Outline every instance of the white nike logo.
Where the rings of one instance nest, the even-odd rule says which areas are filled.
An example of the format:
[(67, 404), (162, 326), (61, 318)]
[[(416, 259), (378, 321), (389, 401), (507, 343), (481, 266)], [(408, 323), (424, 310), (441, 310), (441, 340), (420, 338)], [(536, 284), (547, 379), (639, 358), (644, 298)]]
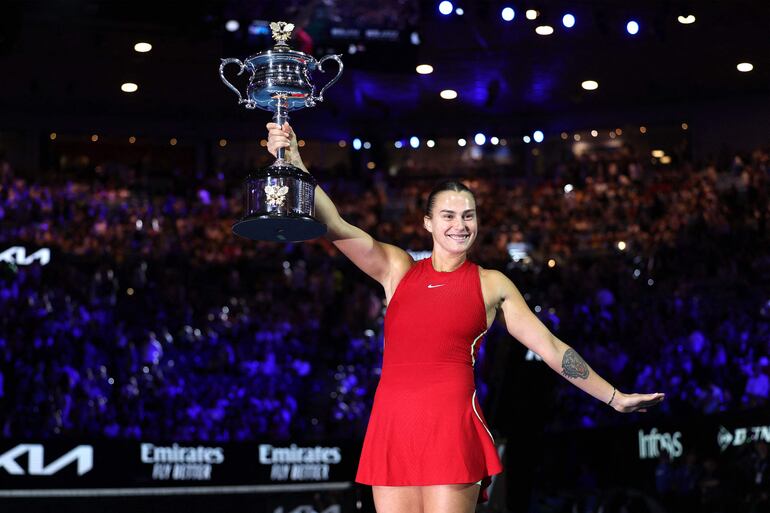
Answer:
[(428, 284), (428, 288), (435, 288), (440, 287), (446, 285), (444, 284), (438, 284), (436, 285)]

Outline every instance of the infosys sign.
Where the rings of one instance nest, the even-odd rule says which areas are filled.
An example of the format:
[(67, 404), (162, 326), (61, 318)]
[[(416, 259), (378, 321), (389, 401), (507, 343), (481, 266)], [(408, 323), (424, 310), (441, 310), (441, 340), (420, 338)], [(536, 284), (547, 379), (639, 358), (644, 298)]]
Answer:
[(657, 428), (652, 428), (649, 433), (645, 433), (641, 428), (638, 432), (639, 450), (639, 459), (645, 459), (656, 458), (660, 456), (661, 452), (665, 452), (669, 454), (672, 460), (682, 455), (683, 451), (682, 434), (679, 430), (673, 433), (663, 432), (659, 432)]

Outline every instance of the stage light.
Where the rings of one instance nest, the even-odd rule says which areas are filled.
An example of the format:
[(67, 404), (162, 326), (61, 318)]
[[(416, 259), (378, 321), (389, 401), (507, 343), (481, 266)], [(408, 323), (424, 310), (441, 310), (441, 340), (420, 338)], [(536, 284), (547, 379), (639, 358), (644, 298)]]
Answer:
[(739, 63), (737, 66), (737, 70), (741, 72), (748, 72), (752, 71), (754, 67), (753, 66), (752, 64), (747, 62), (742, 62), (744, 63)]
[(560, 135), (562, 140), (567, 140), (568, 138), (568, 134), (566, 132), (562, 132)]
[(626, 249), (626, 243), (623, 241), (619, 241), (617, 244), (618, 249), (622, 251)]
[(138, 86), (137, 84), (128, 82), (129, 83), (124, 83), (121, 85), (121, 89), (123, 92), (130, 93), (136, 92), (138, 90)]
[(448, 15), (451, 14), (454, 9), (453, 3), (447, 0), (443, 0), (439, 5), (438, 8), (440, 13), (444, 15)]
[(54, 141), (57, 137), (57, 134), (55, 132), (51, 132), (49, 136), (50, 140)]
[(368, 141), (365, 141), (363, 144), (363, 148), (366, 149), (371, 149), (372, 144)]
[(474, 142), (478, 145), (480, 146), (486, 143), (486, 136), (482, 133), (476, 133), (474, 137)]
[(542, 131), (538, 130), (533, 133), (533, 138), (535, 142), (539, 143), (543, 141), (544, 139), (544, 135)]
[(546, 25), (537, 26), (535, 30), (537, 34), (542, 35), (549, 35), (553, 34), (554, 30), (552, 26)]
[(432, 66), (428, 64), (421, 64), (416, 67), (416, 71), (418, 74), (425, 75), (432, 73), (434, 70)]
[(464, 138), (459, 138), (457, 142), (458, 146), (462, 147), (466, 146), (467, 142)]
[(410, 41), (412, 45), (419, 45), (421, 42), (419, 34), (416, 32), (412, 32), (410, 35)]
[(670, 164), (672, 159), (671, 158), (670, 156), (666, 155), (660, 158), (660, 163), (663, 164)]
[(228, 32), (233, 32), (237, 31), (240, 27), (239, 21), (232, 19), (226, 22), (225, 27)]
[(580, 134), (576, 134), (578, 133), (574, 134), (573, 139), (577, 142), (578, 142), (582, 139), (581, 138)]
[(570, 184), (566, 184), (564, 187), (564, 193), (567, 194), (573, 191), (574, 190), (574, 186)]
[(403, 142), (399, 140), (398, 140), (394, 142), (394, 147), (398, 149), (402, 148), (403, 146)]
[(440, 97), (444, 99), (449, 100), (457, 98), (458, 94), (455, 90), (447, 89), (440, 91)]
[(681, 126), (682, 130), (688, 130), (689, 126), (687, 123), (682, 123)]
[(430, 148), (433, 148), (435, 145), (435, 141), (431, 139), (430, 139), (426, 141), (426, 146)]
[(639, 130), (641, 134), (646, 134), (647, 130), (648, 129), (644, 126), (640, 126)]
[(96, 134), (93, 134), (90, 138), (91, 141), (93, 142), (97, 142), (99, 138), (100, 137)]
[(418, 137), (414, 136), (413, 136), (411, 137), (410, 138), (409, 143), (412, 148), (418, 148), (420, 144), (420, 141)]
[(455, 15), (456, 13), (459, 17), (460, 16), (464, 15), (464, 9), (463, 9), (460, 7), (459, 7), (455, 9)]
[(591, 134), (593, 137), (597, 137), (598, 136), (598, 132), (597, 130), (593, 130), (592, 129)]
[(530, 136), (526, 135), (522, 137), (523, 141), (524, 142), (528, 144), (532, 141), (531, 140)]
[(227, 140), (223, 138), (219, 140), (219, 146), (221, 147), (225, 147), (227, 144)]
[(660, 158), (664, 156), (665, 154), (666, 153), (662, 150), (652, 150), (651, 153), (652, 156), (656, 158)]
[(615, 132), (617, 136), (618, 136), (622, 135), (623, 132), (621, 128), (617, 128), (616, 130), (615, 128)]
[(533, 9), (528, 9), (525, 14), (527, 19), (530, 20), (534, 20), (538, 17), (539, 13), (538, 11)]
[(506, 7), (502, 9), (501, 14), (503, 20), (506, 21), (512, 21), (515, 17), (515, 12), (513, 8), (509, 7)]
[(360, 150), (362, 147), (362, 141), (358, 138), (354, 138), (352, 144), (354, 150)]
[(136, 142), (136, 138), (135, 136), (131, 136), (128, 138), (128, 142), (131, 144), (134, 144)]
[(626, 28), (627, 32), (632, 35), (636, 35), (637, 34), (639, 30), (639, 25), (637, 21), (632, 20), (627, 23)]
[(593, 80), (586, 80), (581, 83), (581, 87), (586, 90), (593, 91), (591, 90), (596, 90), (598, 87), (598, 82), (597, 82)]
[(567, 28), (571, 28), (574, 27), (575, 23), (575, 19), (574, 15), (568, 13), (563, 16), (562, 20), (563, 26)]
[(369, 161), (367, 164), (367, 169), (371, 170), (375, 169), (375, 163), (373, 161)]
[(143, 42), (139, 42), (134, 45), (134, 50), (137, 52), (142, 53), (146, 53), (152, 50), (152, 45), (149, 43)]
[(176, 138), (171, 138), (169, 142), (171, 146), (173, 146), (177, 145), (178, 141)]
[(556, 265), (556, 261), (553, 259), (549, 259), (548, 262), (548, 267), (551, 268), (555, 267)]
[(347, 143), (345, 140), (340, 140), (338, 141), (338, 145), (341, 149), (342, 148), (346, 147)]
[(497, 145), (499, 142), (499, 138), (495, 136), (494, 136), (490, 138), (490, 143), (493, 145)]
[(695, 16), (691, 14), (690, 14), (686, 16), (679, 15), (677, 19), (679, 23), (687, 25), (690, 24), (694, 23), (696, 20)]

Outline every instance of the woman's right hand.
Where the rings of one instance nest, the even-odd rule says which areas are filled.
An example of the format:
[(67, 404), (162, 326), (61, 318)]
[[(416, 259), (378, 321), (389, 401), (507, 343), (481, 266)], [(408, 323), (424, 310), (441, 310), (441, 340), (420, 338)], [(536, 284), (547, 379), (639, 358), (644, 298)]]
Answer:
[(282, 147), (285, 148), (284, 160), (293, 165), (300, 167), (301, 161), (299, 154), (296, 135), (291, 127), (286, 121), (282, 127), (275, 123), (271, 122), (266, 125), (268, 132), (268, 138), (267, 149), (273, 156), (277, 156), (277, 150)]

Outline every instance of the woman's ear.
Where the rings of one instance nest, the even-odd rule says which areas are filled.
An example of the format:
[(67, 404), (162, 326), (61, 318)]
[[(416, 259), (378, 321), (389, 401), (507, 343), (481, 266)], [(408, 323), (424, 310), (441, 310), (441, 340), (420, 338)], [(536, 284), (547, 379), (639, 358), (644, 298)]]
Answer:
[(424, 227), (428, 232), (432, 233), (431, 218), (427, 216), (424, 216)]

